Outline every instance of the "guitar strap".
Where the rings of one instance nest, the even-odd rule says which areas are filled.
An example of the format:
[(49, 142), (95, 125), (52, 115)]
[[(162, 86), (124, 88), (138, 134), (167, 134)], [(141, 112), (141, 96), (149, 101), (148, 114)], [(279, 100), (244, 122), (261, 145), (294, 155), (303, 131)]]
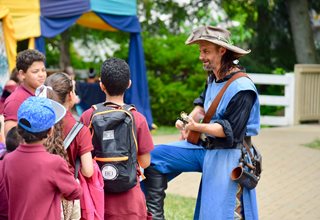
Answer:
[(248, 77), (248, 75), (246, 73), (242, 72), (237, 72), (239, 73), (235, 73), (227, 82), (220, 91), (210, 106), (204, 117), (202, 122), (205, 123), (209, 123), (212, 117), (215, 113), (219, 103), (224, 93), (230, 84), (235, 80), (241, 77)]

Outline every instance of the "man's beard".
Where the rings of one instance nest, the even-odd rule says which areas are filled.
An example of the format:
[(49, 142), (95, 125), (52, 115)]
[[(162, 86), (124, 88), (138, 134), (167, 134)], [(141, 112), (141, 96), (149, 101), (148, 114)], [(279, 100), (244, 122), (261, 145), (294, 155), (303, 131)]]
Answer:
[(206, 71), (213, 71), (214, 68), (213, 68), (211, 64), (207, 65), (204, 65), (203, 63), (203, 69)]

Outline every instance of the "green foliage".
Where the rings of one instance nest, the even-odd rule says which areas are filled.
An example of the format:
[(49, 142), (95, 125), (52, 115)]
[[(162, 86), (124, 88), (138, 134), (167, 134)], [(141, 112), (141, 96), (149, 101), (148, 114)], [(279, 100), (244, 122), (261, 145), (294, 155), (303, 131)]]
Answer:
[(191, 90), (187, 89), (187, 85), (184, 85), (180, 82), (178, 82), (167, 84), (162, 83), (159, 79), (153, 79), (155, 80), (149, 79), (149, 85), (150, 93), (154, 95), (151, 96), (151, 105), (155, 124), (168, 125), (173, 125), (177, 118), (179, 114), (182, 110), (188, 112), (192, 109), (192, 98), (194, 95)]
[(60, 35), (57, 36), (49, 39), (45, 39), (46, 45), (46, 64), (47, 68), (59, 68), (59, 61), (60, 51), (59, 47)]
[(232, 33), (243, 32), (245, 37), (240, 37), (239, 42), (248, 42), (248, 46), (252, 51), (250, 55), (243, 58), (242, 62), (246, 67), (248, 72), (270, 73), (275, 69), (279, 67), (287, 71), (293, 69), (293, 66), (296, 62), (293, 42), (290, 28), (289, 17), (287, 13), (286, 2), (282, 0), (271, 1), (263, 0), (248, 1), (242, 0), (223, 0), (221, 5), (228, 15), (229, 19), (240, 22), (239, 26), (233, 28)]
[[(187, 26), (197, 25), (213, 21), (212, 20), (208, 6), (212, 2), (211, 0), (191, 1), (188, 3), (179, 3), (175, 0), (143, 0), (139, 2), (139, 8), (138, 12), (139, 16), (144, 18), (141, 22), (143, 32), (149, 32), (151, 35), (156, 36), (166, 35), (167, 33), (178, 34), (190, 29), (191, 28)], [(186, 21), (189, 22), (189, 25), (185, 25)]]
[(173, 125), (180, 112), (183, 111), (189, 112), (193, 109), (192, 102), (203, 91), (206, 74), (202, 69), (201, 65), (198, 59), (198, 52), (196, 46), (185, 46), (184, 42), (187, 36), (183, 35), (175, 36), (169, 34), (167, 38), (155, 37), (149, 37), (144, 39), (144, 45), (146, 60), (151, 106), (154, 120), (156, 124), (165, 125)]
[(180, 220), (184, 219), (185, 220), (189, 219), (193, 219), (194, 211), (196, 203), (196, 199), (192, 198), (184, 197), (176, 195), (171, 194), (167, 194), (166, 198), (165, 199), (165, 207), (164, 205), (166, 219), (175, 220)]

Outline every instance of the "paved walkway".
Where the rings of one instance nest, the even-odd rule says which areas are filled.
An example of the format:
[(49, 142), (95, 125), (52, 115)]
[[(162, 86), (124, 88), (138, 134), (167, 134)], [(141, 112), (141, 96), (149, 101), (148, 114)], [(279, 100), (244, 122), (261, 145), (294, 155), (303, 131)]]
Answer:
[[(252, 140), (259, 148), (263, 156), (263, 170), (261, 179), (257, 188), (259, 211), (260, 219), (285, 220), (299, 220), (303, 219), (310, 220), (320, 220), (320, 150), (312, 149), (302, 145), (308, 143), (320, 138), (320, 124), (314, 124), (312, 125), (301, 125), (290, 127), (266, 128), (262, 129), (260, 135)], [(169, 183), (169, 187), (166, 193), (176, 194), (189, 197), (196, 197), (200, 180), (200, 174), (196, 173), (184, 173)], [(154, 136), (154, 143), (166, 143), (177, 140), (178, 135), (168, 135), (164, 136)]]

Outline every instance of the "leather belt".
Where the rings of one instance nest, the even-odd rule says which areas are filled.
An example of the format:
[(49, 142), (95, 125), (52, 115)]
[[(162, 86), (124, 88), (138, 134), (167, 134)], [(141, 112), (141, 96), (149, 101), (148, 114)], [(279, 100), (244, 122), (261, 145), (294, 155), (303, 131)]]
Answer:
[(244, 146), (243, 145), (242, 143), (236, 143), (238, 144), (234, 144), (236, 145), (231, 147), (219, 146), (215, 146), (212, 144), (207, 144), (203, 145), (205, 149), (209, 150), (222, 149), (240, 149)]
[[(243, 143), (242, 142), (236, 143), (231, 147), (223, 146), (218, 146), (215, 144), (211, 142), (209, 138), (206, 138), (206, 141), (203, 141), (201, 145), (206, 149), (210, 150), (219, 149), (240, 149), (244, 147)], [(247, 143), (250, 148), (251, 148), (252, 145), (251, 138), (250, 136), (246, 136), (244, 139), (246, 143)]]

